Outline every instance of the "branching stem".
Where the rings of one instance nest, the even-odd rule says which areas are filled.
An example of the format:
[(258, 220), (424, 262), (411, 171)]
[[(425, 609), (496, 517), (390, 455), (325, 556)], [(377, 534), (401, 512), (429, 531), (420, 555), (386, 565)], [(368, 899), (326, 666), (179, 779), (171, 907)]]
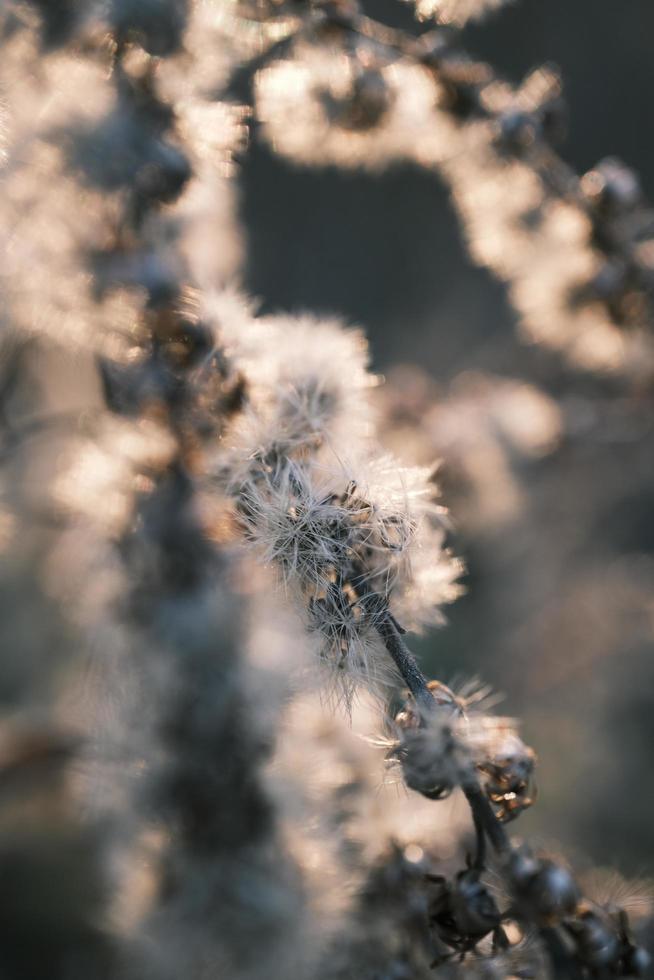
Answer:
[[(470, 807), (476, 835), (476, 850), (473, 866), (480, 871), (484, 871), (486, 860), (486, 838), (500, 858), (506, 858), (511, 850), (510, 840), (503, 826), (494, 814), (491, 805), (474, 772), (469, 772), (461, 786)], [(404, 642), (390, 613), (386, 613), (380, 619), (377, 628), (389, 654), (395, 663), (403, 679), (417, 702), (431, 712), (440, 709), (429, 689), (427, 682), (414, 657)], [(580, 980), (582, 974), (574, 956), (568, 951), (556, 929), (551, 927), (540, 929), (542, 938), (556, 976), (566, 980)]]
[[(386, 613), (379, 618), (377, 628), (388, 652), (418, 705), (430, 712), (438, 711), (438, 706), (429, 689), (426, 678), (420, 669), (413, 655), (406, 645), (390, 614)], [(478, 839), (485, 834), (496, 852), (502, 856), (510, 851), (510, 843), (504, 828), (495, 815), (489, 802), (475, 774), (470, 772), (461, 786), (470, 807)], [(480, 846), (478, 842), (477, 862), (479, 862)]]

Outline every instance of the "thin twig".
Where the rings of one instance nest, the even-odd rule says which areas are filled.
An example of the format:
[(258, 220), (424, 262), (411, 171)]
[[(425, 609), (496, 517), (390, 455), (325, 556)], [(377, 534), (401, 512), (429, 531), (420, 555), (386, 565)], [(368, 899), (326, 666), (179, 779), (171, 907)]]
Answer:
[(399, 672), (417, 703), (431, 711), (435, 708), (434, 698), (429, 690), (427, 680), (420, 669), (413, 655), (404, 642), (390, 615), (387, 613), (379, 617), (376, 626), (389, 654), (395, 663)]
[(471, 810), (475, 827), (482, 827), (495, 851), (501, 855), (507, 855), (511, 849), (509, 838), (503, 826), (495, 815), (490, 804), (475, 775), (471, 773), (463, 784), (462, 788)]
[(480, 871), (484, 870), (486, 865), (486, 832), (484, 823), (480, 816), (479, 809), (471, 807), (476, 839), (476, 844), (474, 860), (472, 866), (476, 869)]

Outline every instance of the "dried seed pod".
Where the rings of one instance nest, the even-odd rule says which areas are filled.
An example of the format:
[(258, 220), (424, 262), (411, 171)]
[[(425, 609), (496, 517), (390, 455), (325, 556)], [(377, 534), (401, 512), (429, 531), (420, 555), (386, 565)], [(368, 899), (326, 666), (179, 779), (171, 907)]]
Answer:
[(488, 746), (489, 750), (487, 758), (477, 764), (478, 769), (484, 778), (484, 787), (498, 819), (502, 822), (509, 822), (534, 803), (530, 790), (536, 759), (535, 751), (525, 744), (512, 727), (500, 724), (502, 720), (498, 719)]
[(580, 897), (579, 889), (570, 872), (562, 865), (550, 859), (535, 857), (526, 847), (513, 852), (508, 862), (507, 870), (517, 917), (543, 925), (554, 925), (564, 918), (573, 915), (577, 907)]
[(446, 798), (460, 782), (462, 772), (471, 765), (467, 751), (456, 731), (456, 721), (464, 715), (461, 702), (447, 686), (437, 681), (431, 681), (428, 685), (437, 707), (443, 708), (426, 718), (409, 694), (402, 709), (395, 717), (396, 741), (386, 758), (399, 762), (405, 784), (429, 799), (438, 800)]
[(581, 178), (581, 190), (595, 208), (610, 215), (615, 215), (635, 208), (642, 200), (642, 191), (638, 177), (634, 171), (616, 158), (610, 157), (602, 160)]
[(363, 69), (355, 73), (350, 90), (345, 96), (337, 97), (327, 91), (322, 96), (328, 117), (334, 123), (346, 129), (364, 131), (376, 127), (383, 119), (392, 103), (393, 94), (380, 71), (373, 69)]
[(574, 940), (576, 955), (593, 978), (642, 976), (648, 968), (650, 960), (648, 952), (633, 942), (627, 914), (623, 909), (607, 907), (584, 900), (576, 916), (564, 923), (565, 929)]
[(499, 148), (519, 156), (533, 145), (541, 135), (542, 128), (538, 117), (535, 113), (527, 112), (516, 107), (501, 114), (497, 122), (497, 141)]
[(451, 882), (440, 876), (427, 876), (437, 888), (430, 904), (429, 921), (438, 938), (452, 949), (460, 953), (471, 951), (486, 936), (493, 932), (494, 944), (500, 947), (508, 943), (501, 927), (502, 915), (496, 902), (486, 885), (480, 879), (480, 870), (469, 868), (459, 872)]
[(400, 763), (405, 784), (410, 788), (433, 800), (445, 799), (459, 783), (458, 746), (452, 731), (445, 725), (437, 732), (432, 725), (429, 729), (407, 729), (400, 737), (400, 742), (389, 756)]

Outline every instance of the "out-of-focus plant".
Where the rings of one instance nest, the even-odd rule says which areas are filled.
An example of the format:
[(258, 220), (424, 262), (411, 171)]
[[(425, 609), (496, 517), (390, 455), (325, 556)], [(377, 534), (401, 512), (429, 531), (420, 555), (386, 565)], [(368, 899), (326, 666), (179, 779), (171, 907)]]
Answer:
[[(363, 17), (354, 4), (334, 3), (303, 7), (289, 23), (286, 50), (257, 74), (255, 107), (272, 148), (297, 163), (378, 170), (404, 159), (437, 171), (449, 185), (466, 230), (472, 257), (506, 282), (527, 338), (563, 353), (578, 367), (648, 381), (652, 374), (652, 213), (644, 200), (637, 175), (615, 158), (606, 159), (580, 178), (555, 151), (566, 124), (561, 82), (552, 66), (537, 68), (516, 88), (500, 78), (490, 65), (472, 60), (457, 44), (457, 36), (438, 29), (415, 38)], [(417, 13), (445, 24), (460, 24), (500, 3), (416, 2)]]
[[(436, 969), (495, 977), (643, 975), (649, 958), (633, 936), (628, 904), (616, 895), (584, 894), (564, 861), (511, 838), (506, 827), (534, 802), (536, 756), (512, 719), (494, 715), (488, 690), (469, 684), (457, 689), (426, 679), (404, 640), (407, 631), (442, 622), (442, 607), (457, 597), (462, 566), (446, 547), (447, 515), (436, 499), (432, 467), (409, 466), (382, 449), (365, 340), (359, 331), (311, 317), (262, 317), (231, 284), (241, 251), (230, 182), (249, 111), (226, 99), (228, 79), (245, 63), (257, 69), (255, 110), (274, 149), (302, 163), (378, 168), (407, 157), (446, 175), (469, 228), (473, 253), (507, 279), (530, 332), (584, 365), (646, 378), (651, 370), (648, 224), (634, 176), (612, 160), (578, 180), (550, 149), (561, 122), (559, 82), (549, 68), (536, 72), (516, 91), (463, 55), (439, 31), (416, 40), (368, 20), (351, 3), (189, 3), (178, 0), (17, 3), (2, 8), (7, 155), (3, 173), (2, 565), (7, 653), (0, 675), (6, 726), (0, 750), (0, 880), (7, 891), (0, 973), (18, 976), (423, 978)], [(486, 411), (526, 453), (558, 439), (557, 415), (533, 390), (507, 386)], [(359, 695), (370, 700), (374, 735), (365, 745), (317, 702), (327, 693), (353, 712)], [(498, 3), (417, 3), (418, 15), (458, 24)], [(541, 423), (523, 432), (506, 422), (502, 399), (524, 398)], [(413, 793), (380, 802), (370, 770), (383, 765)], [(464, 860), (458, 850), (465, 799), (475, 834)], [(454, 793), (462, 806), (451, 826), (436, 803)]]

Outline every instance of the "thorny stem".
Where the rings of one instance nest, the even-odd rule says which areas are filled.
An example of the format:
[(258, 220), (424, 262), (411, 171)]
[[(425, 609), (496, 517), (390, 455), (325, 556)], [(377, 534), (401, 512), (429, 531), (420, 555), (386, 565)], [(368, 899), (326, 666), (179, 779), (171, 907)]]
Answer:
[[(428, 687), (427, 681), (412, 654), (404, 642), (390, 614), (387, 612), (378, 618), (377, 628), (389, 654), (398, 668), (399, 672), (417, 703), (431, 712), (436, 711), (438, 707)], [(483, 859), (483, 851), (480, 859), (480, 843), (484, 833), (498, 854), (505, 855), (510, 851), (510, 843), (505, 830), (493, 812), (492, 808), (475, 775), (471, 771), (461, 786), (470, 807), (478, 838), (477, 867)]]

